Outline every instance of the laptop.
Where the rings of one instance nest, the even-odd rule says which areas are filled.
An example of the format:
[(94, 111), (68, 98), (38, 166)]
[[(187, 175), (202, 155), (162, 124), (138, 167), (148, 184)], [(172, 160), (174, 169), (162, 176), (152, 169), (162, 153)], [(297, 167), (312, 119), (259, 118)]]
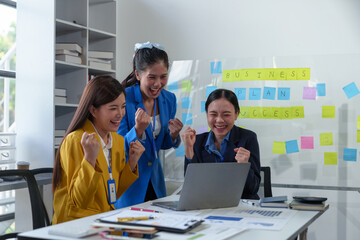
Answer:
[(179, 211), (184, 210), (212, 209), (217, 208), (222, 208), (238, 206), (240, 200), (242, 195), (250, 167), (250, 163), (225, 162), (227, 163), (193, 163), (188, 165), (182, 190), (180, 196), (179, 201), (154, 201), (152, 205)]

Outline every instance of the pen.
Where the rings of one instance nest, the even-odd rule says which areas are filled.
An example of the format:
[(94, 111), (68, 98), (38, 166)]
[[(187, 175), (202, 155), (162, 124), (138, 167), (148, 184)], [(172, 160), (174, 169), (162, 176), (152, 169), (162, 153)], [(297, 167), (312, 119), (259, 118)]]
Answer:
[(149, 216), (146, 216), (142, 217), (125, 217), (117, 218), (117, 222), (122, 222), (133, 221), (146, 220), (155, 219), (155, 217)]
[(245, 199), (244, 199), (240, 201), (243, 203), (251, 206), (255, 206), (255, 203)]
[(140, 211), (149, 212), (162, 213), (160, 211), (156, 211), (151, 209), (147, 209), (139, 208), (131, 207), (130, 210)]

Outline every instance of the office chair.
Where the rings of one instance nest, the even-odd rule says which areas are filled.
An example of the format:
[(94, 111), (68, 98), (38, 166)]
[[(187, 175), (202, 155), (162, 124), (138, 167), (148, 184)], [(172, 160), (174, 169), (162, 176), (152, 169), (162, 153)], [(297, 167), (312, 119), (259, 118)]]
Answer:
[(264, 192), (264, 197), (272, 197), (271, 179), (271, 171), (270, 167), (261, 167), (261, 170), (259, 171), (263, 172), (263, 176), (264, 180), (263, 182)]
[[(37, 182), (31, 170), (0, 170), (0, 177), (16, 176), (20, 176), (24, 178), (27, 183), (30, 198), (32, 215), (33, 229), (44, 227), (50, 225), (50, 223), (45, 206), (43, 202), (42, 197), (39, 190)], [(5, 239), (13, 238), (17, 236), (17, 233), (11, 233), (0, 236), (0, 240)], [(43, 173), (50, 170), (48, 169), (40, 170), (34, 169), (35, 174)]]

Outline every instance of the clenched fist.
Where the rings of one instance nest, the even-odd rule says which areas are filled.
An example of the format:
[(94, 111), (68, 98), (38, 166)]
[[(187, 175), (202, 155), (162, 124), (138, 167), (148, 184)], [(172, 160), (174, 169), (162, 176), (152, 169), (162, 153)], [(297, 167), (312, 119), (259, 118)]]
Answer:
[(96, 160), (99, 153), (100, 148), (100, 144), (98, 140), (95, 137), (95, 133), (92, 133), (90, 134), (86, 132), (84, 132), (81, 139), (81, 144), (83, 148), (84, 153), (84, 157), (95, 169)]
[(134, 171), (136, 168), (137, 163), (140, 158), (142, 154), (145, 150), (144, 146), (137, 140), (135, 141), (130, 143), (129, 152), (129, 162), (131, 170)]
[(188, 127), (181, 135), (185, 148), (185, 156), (190, 159), (192, 159), (194, 155), (193, 147), (195, 143), (196, 137), (196, 132), (195, 130)]

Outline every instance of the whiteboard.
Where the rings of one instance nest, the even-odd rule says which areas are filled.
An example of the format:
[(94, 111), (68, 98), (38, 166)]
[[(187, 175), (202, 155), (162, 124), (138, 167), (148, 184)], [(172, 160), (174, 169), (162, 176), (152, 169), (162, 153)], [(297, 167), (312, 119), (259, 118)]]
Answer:
[[(208, 130), (204, 103), (209, 92), (216, 88), (226, 88), (234, 91), (239, 88), (246, 89), (245, 99), (239, 100), (240, 112), (247, 107), (255, 108), (262, 107), (276, 107), (289, 109), (295, 106), (302, 106), (304, 111), (304, 117), (288, 119), (238, 118), (235, 124), (253, 131), (257, 134), (260, 148), (260, 158), (262, 166), (270, 166), (272, 173), (272, 183), (346, 187), (360, 187), (359, 141), (360, 95), (356, 91), (360, 86), (360, 55), (324, 55), (318, 56), (267, 57), (199, 60), (174, 61), (169, 72), (168, 89), (177, 96), (177, 112), (176, 117), (183, 121), (184, 125), (183, 130), (189, 126), (199, 133)], [(310, 75), (309, 80), (260, 80), (223, 82), (223, 72), (228, 70), (251, 69), (279, 69), (281, 68), (289, 69), (310, 68)], [(183, 178), (184, 147), (180, 145), (179, 149), (166, 151), (162, 162), (166, 179), (178, 180)], [(264, 99), (263, 92), (268, 88), (276, 90), (275, 99)], [(257, 100), (250, 100), (249, 91), (261, 88), (261, 97)], [(335, 109), (335, 116), (323, 118), (323, 106), (330, 109)], [(282, 100), (277, 94), (282, 88), (289, 89), (288, 95), (289, 99)], [(285, 153), (274, 153), (274, 146), (280, 143), (281, 147), (285, 146)], [(313, 95), (314, 88), (325, 85), (325, 92), (318, 91)], [(332, 134), (332, 144), (327, 137)], [(353, 96), (348, 97), (352, 90)], [(291, 148), (286, 149), (291, 142)], [(324, 140), (321, 145), (320, 140)]]

